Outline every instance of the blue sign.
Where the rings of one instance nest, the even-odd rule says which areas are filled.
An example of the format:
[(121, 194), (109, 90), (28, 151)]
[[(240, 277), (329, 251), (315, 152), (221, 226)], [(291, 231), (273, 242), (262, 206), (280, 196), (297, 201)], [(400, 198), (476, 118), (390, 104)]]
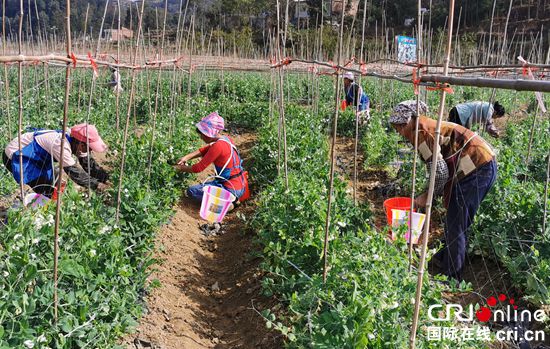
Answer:
[(416, 62), (417, 58), (416, 54), (417, 46), (416, 38), (414, 38), (403, 36), (395, 36), (397, 51), (397, 61), (404, 63), (409, 63)]

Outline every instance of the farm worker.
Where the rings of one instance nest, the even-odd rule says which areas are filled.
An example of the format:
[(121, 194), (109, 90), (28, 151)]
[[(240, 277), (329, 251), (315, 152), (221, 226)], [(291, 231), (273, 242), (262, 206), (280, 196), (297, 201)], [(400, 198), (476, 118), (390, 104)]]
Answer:
[(359, 118), (363, 122), (367, 122), (370, 116), (370, 99), (360, 86), (354, 81), (355, 79), (353, 73), (347, 72), (343, 74), (345, 98), (342, 102), (343, 110), (348, 106), (353, 106)]
[(112, 81), (108, 84), (113, 88), (113, 92), (123, 92), (120, 73), (119, 72), (117, 68), (113, 67), (111, 67), (111, 73), (112, 71), (111, 80)]
[(465, 127), (471, 129), (474, 124), (478, 124), (483, 125), (485, 130), (493, 137), (498, 138), (499, 136), (499, 130), (493, 125), (493, 118), (499, 118), (505, 115), (505, 108), (496, 101), (493, 106), (489, 102), (474, 101), (471, 102), (459, 104), (450, 110), (449, 117), (449, 121)]
[[(445, 246), (440, 255), (444, 272), (448, 277), (460, 280), (465, 260), (468, 230), (482, 201), (495, 182), (497, 171), (497, 166), (493, 150), (479, 135), (462, 126), (448, 122), (442, 122), (440, 138), (441, 154), (435, 161), (432, 157), (435, 140), (436, 120), (423, 116), (417, 116), (416, 111), (416, 101), (410, 100), (399, 103), (394, 109), (390, 117), (390, 122), (397, 132), (413, 144), (415, 140), (415, 127), (417, 117), (419, 122), (418, 137), (418, 153), (427, 165), (429, 174), (431, 166), (436, 166), (436, 174), (434, 196), (443, 194), (443, 201), (447, 210), (445, 232)], [(416, 207), (426, 207), (427, 191), (415, 198)], [(421, 102), (420, 107), (421, 114), (426, 114), (427, 106)]]
[[(203, 189), (205, 185), (212, 185), (226, 189), (230, 192), (238, 199), (245, 193), (245, 189), (247, 185), (247, 180), (242, 165), (242, 161), (236, 147), (229, 137), (220, 135), (220, 133), (224, 128), (224, 119), (217, 112), (213, 112), (196, 124), (196, 129), (202, 139), (207, 145), (193, 152), (186, 155), (179, 160), (177, 164), (177, 169), (183, 172), (194, 173), (199, 173), (206, 169), (209, 165), (213, 163), (215, 167), (216, 178), (212, 181), (203, 184), (199, 184), (189, 187), (187, 191), (187, 195), (194, 200), (201, 201), (203, 194)], [(199, 162), (191, 166), (187, 165), (188, 161), (199, 157), (203, 157)]]
[[(52, 196), (56, 183), (54, 163), (60, 161), (61, 151), (61, 130), (40, 130), (21, 134), (23, 166), (23, 183), (29, 185), (35, 192), (48, 197)], [(73, 126), (65, 136), (63, 159), (63, 169), (75, 183), (84, 187), (90, 186), (94, 190), (102, 191), (108, 188), (107, 182), (109, 178), (108, 173), (98, 165), (91, 155), (89, 159), (89, 177), (88, 172), (87, 138), (90, 150), (98, 152), (106, 152), (107, 146), (101, 138), (95, 126), (84, 123)], [(16, 182), (20, 182), (21, 171), (19, 159), (20, 155), (17, 136), (6, 146), (3, 156), (3, 163), (12, 174)], [(78, 167), (72, 155), (76, 156), (82, 168)]]

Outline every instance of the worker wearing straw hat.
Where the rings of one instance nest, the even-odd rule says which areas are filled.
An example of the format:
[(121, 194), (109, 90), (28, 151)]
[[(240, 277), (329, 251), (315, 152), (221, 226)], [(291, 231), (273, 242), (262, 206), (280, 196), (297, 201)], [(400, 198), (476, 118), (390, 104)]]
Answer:
[[(3, 163), (12, 174), (18, 184), (23, 176), (23, 183), (29, 185), (35, 192), (48, 197), (52, 197), (56, 183), (54, 163), (61, 159), (61, 130), (40, 130), (32, 132), (28, 132), (21, 135), (22, 150), (19, 152), (18, 138), (13, 139), (6, 147), (3, 156)], [(65, 134), (66, 139), (63, 152), (63, 169), (73, 181), (82, 186), (102, 191), (109, 187), (107, 183), (109, 177), (108, 173), (98, 165), (92, 156), (88, 157), (87, 150), (98, 152), (106, 152), (107, 146), (101, 138), (95, 126), (84, 123), (72, 127), (69, 133)], [(78, 167), (72, 155), (76, 156), (82, 168)], [(19, 159), (21, 153), (23, 161), (22, 174)]]
[[(447, 209), (445, 233), (445, 247), (438, 256), (442, 258), (442, 267), (446, 276), (460, 280), (465, 260), (468, 230), (482, 201), (495, 182), (497, 171), (495, 155), (491, 147), (477, 134), (462, 126), (448, 122), (442, 122), (440, 138), (440, 156), (434, 161), (432, 157), (435, 145), (436, 120), (417, 115), (416, 101), (410, 100), (399, 103), (394, 109), (390, 117), (390, 122), (397, 132), (413, 144), (415, 140), (415, 130), (417, 118), (419, 123), (418, 134), (418, 151), (423, 161), (427, 164), (429, 174), (431, 166), (436, 166), (436, 174), (434, 196), (443, 194), (444, 204)], [(425, 192), (415, 199), (415, 206), (420, 207), (426, 207), (427, 193)], [(420, 114), (427, 114), (427, 106), (420, 101)]]
[(366, 93), (365, 94), (361, 86), (355, 82), (355, 78), (352, 72), (347, 72), (343, 74), (344, 87), (345, 95), (345, 99), (342, 103), (343, 110), (347, 108), (347, 106), (352, 106), (356, 112), (362, 124), (363, 123), (367, 122), (370, 116), (370, 100)]
[(492, 105), (488, 102), (474, 101), (473, 102), (463, 103), (457, 105), (450, 110), (449, 117), (449, 121), (470, 129), (476, 124), (482, 125), (487, 132), (493, 137), (497, 138), (500, 136), (499, 131), (495, 126), (493, 122), (493, 118), (499, 118), (505, 115), (505, 108), (497, 101)]
[[(208, 185), (212, 185), (224, 188), (230, 192), (238, 199), (244, 195), (247, 184), (247, 180), (240, 156), (230, 137), (219, 135), (224, 128), (224, 119), (217, 112), (213, 112), (196, 124), (196, 129), (202, 139), (207, 145), (193, 152), (186, 155), (179, 160), (177, 164), (177, 169), (182, 172), (197, 173), (204, 171), (210, 164), (214, 163), (216, 174), (216, 178), (212, 181), (203, 184), (199, 184), (189, 187), (187, 191), (187, 196), (197, 201), (202, 200), (204, 186)], [(199, 162), (191, 166), (186, 164), (189, 160), (202, 157)]]

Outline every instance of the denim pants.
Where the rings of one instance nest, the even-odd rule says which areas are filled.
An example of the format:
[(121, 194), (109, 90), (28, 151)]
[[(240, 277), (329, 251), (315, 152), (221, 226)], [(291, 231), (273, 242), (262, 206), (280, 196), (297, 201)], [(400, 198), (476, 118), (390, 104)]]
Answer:
[(451, 195), (446, 217), (445, 244), (442, 255), (443, 269), (446, 275), (461, 281), (462, 279), (462, 272), (465, 262), (467, 246), (467, 238), (468, 230), (473, 222), (476, 213), (481, 203), (495, 182), (497, 174), (497, 167), (495, 159), (484, 165), (454, 185)]
[(231, 188), (224, 187), (223, 184), (217, 181), (210, 181), (212, 182), (207, 182), (203, 184), (199, 184), (191, 186), (187, 189), (187, 195), (194, 200), (200, 202), (202, 201), (203, 193), (203, 188), (208, 185), (222, 188), (232, 193), (237, 199), (241, 197), (244, 193), (244, 189), (239, 190), (235, 190)]

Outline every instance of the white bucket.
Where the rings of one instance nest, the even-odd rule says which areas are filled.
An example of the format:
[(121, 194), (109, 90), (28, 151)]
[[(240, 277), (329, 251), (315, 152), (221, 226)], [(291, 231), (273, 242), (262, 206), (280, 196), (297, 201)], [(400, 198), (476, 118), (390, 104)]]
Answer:
[(221, 222), (228, 211), (231, 204), (236, 198), (232, 193), (225, 189), (219, 187), (207, 185), (203, 189), (203, 196), (201, 204), (200, 215), (202, 218), (212, 223), (215, 222)]
[[(413, 236), (412, 241), (413, 244), (418, 244), (419, 239), (422, 233), (423, 228), (426, 216), (424, 214), (413, 212), (412, 217), (412, 226), (410, 223), (409, 210), (404, 210), (392, 209), (392, 238), (394, 241), (397, 237), (394, 232), (397, 231), (400, 226), (405, 225), (411, 228)], [(407, 242), (410, 242), (409, 229), (405, 234), (405, 238)]]
[(41, 194), (35, 193), (29, 193), (31, 194), (27, 194), (24, 198), (24, 206), (27, 207), (36, 208), (45, 206), (50, 200), (49, 198)]

